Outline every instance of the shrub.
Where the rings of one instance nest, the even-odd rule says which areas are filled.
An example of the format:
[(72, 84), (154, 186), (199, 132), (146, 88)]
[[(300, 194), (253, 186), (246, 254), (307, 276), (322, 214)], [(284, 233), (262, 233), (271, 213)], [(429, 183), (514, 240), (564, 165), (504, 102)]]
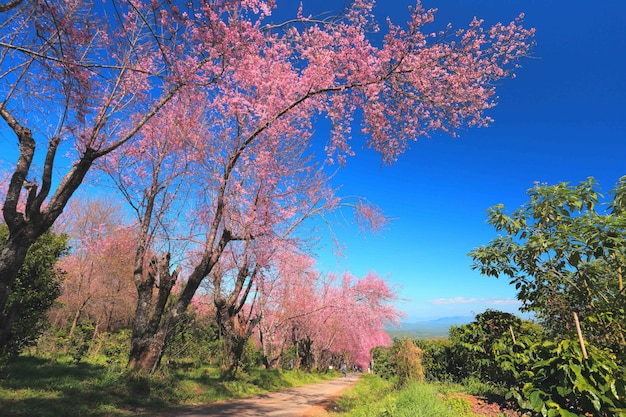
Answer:
[(424, 370), (422, 364), (422, 352), (412, 339), (404, 338), (402, 339), (395, 339), (391, 347), (386, 347), (380, 346), (372, 349), (372, 356), (374, 365), (373, 369), (375, 373), (387, 379), (397, 378), (399, 384), (404, 384), (411, 380), (416, 380), (420, 381), (424, 379)]
[[(13, 289), (8, 299), (3, 314), (17, 317), (10, 330), (9, 340), (0, 349), (0, 357), (10, 358), (16, 356), (26, 348), (34, 345), (39, 337), (49, 325), (46, 314), (60, 293), (60, 284), (62, 272), (57, 270), (55, 266), (56, 262), (67, 253), (67, 235), (56, 235), (49, 231), (39, 237), (29, 249), (23, 264), (19, 270)], [(6, 225), (0, 222), (0, 244), (8, 239), (9, 233)]]
[(395, 339), (391, 349), (392, 358), (396, 371), (400, 385), (412, 380), (423, 381), (424, 379), (424, 370), (422, 364), (422, 351), (410, 338)]
[(592, 415), (596, 417), (626, 417), (626, 384), (624, 372), (615, 362), (615, 358), (610, 352), (587, 345), (588, 359), (585, 359), (578, 341), (569, 339), (558, 342), (547, 341), (533, 345), (521, 355), (516, 356), (518, 361), (516, 368), (521, 371), (517, 372), (518, 384), (511, 390), (509, 397), (516, 398), (519, 409), (532, 417), (541, 416), (583, 417)]
[(424, 371), (425, 379), (429, 381), (447, 381), (451, 379), (451, 371), (453, 364), (453, 359), (451, 351), (452, 345), (449, 339), (432, 339), (428, 340), (415, 340), (415, 344), (422, 350), (422, 363)]

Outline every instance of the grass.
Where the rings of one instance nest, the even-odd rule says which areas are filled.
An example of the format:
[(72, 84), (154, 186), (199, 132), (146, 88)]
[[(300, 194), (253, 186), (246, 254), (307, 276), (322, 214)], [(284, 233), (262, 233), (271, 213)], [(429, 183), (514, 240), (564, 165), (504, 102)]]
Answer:
[(212, 368), (174, 369), (163, 375), (144, 375), (127, 372), (123, 367), (92, 363), (75, 364), (61, 360), (55, 361), (29, 356), (21, 357), (4, 369), (0, 378), (0, 414), (4, 417), (79, 417), (100, 417), (149, 416), (168, 407), (209, 403), (222, 400), (247, 397), (275, 390), (317, 382), (337, 376), (332, 374), (316, 374), (292, 371), (253, 369), (234, 380), (222, 380), (219, 370)]
[(347, 392), (327, 409), (334, 410), (326, 415), (334, 417), (471, 417), (478, 417), (472, 411), (472, 404), (460, 392), (464, 391), (463, 386), (437, 383), (413, 382), (397, 390), (392, 382), (384, 380), (375, 375), (364, 375), (356, 386)]

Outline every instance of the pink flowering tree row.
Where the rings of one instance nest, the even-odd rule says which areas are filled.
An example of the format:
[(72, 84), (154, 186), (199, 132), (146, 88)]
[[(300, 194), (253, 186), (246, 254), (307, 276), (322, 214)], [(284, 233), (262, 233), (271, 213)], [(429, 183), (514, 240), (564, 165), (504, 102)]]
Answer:
[(132, 283), (132, 271), (136, 229), (125, 225), (120, 205), (100, 199), (76, 198), (68, 206), (56, 225), (55, 231), (68, 235), (71, 252), (60, 261), (58, 267), (65, 272), (61, 276), (61, 294), (57, 304), (51, 310), (49, 314), (52, 324), (58, 328), (65, 327), (69, 328), (68, 339), (72, 339), (76, 327), (83, 319), (95, 325), (95, 335), (101, 332), (111, 332), (131, 327), (136, 301), (136, 292)]
[(295, 350), (297, 361), (294, 366), (306, 368), (325, 368), (331, 365), (339, 366), (340, 361), (359, 365), (365, 368), (371, 360), (370, 351), (375, 346), (390, 345), (391, 340), (384, 330), (385, 326), (397, 322), (402, 313), (392, 306), (397, 297), (386, 281), (375, 273), (369, 273), (364, 277), (359, 278), (347, 273), (340, 277), (332, 275), (324, 276), (317, 271), (313, 260), (308, 255), (290, 253), (280, 256), (272, 272), (259, 281), (259, 300), (256, 307), (259, 315), (258, 338), (266, 367), (275, 367), (280, 365), (288, 348)]
[[(281, 245), (303, 239), (297, 230), (310, 216), (335, 208), (337, 202), (322, 164), (338, 162), (340, 167), (353, 153), (350, 140), (355, 126), (386, 163), (395, 161), (411, 141), (435, 131), (455, 132), (458, 128), (487, 125), (491, 120), (484, 112), (495, 105), (495, 81), (512, 74), (518, 60), (529, 52), (533, 31), (523, 28), (519, 20), (486, 28), (476, 19), (466, 29), (433, 33), (426, 29), (436, 13), (415, 5), (405, 26), (388, 23), (381, 47), (371, 42), (369, 34), (378, 27), (373, 15), (374, 0), (353, 0), (336, 16), (321, 19), (308, 15), (304, 4), (294, 16), (277, 20), (275, 1), (170, 2), (126, 0), (107, 2), (44, 2), (28, 0), (7, 3), (0, 11), (6, 22), (0, 29), (0, 116), (20, 145), (7, 191), (2, 214), (11, 234), (0, 250), (0, 344), (9, 337), (14, 313), (7, 313), (7, 300), (26, 251), (39, 234), (51, 227), (94, 166), (101, 166), (117, 183), (137, 214), (139, 227), (133, 275), (138, 297), (131, 353), (132, 367), (156, 370), (170, 334), (203, 281), (213, 279), (215, 302), (235, 309), (243, 294), (224, 296), (222, 278), (243, 280), (243, 290), (255, 282)], [(321, 116), (331, 121), (324, 162), (316, 161), (310, 147), (316, 122)], [(55, 165), (59, 148), (74, 159), (67, 166)], [(171, 288), (182, 280), (180, 296), (170, 304)], [(377, 212), (361, 205), (359, 211), (375, 221)], [(42, 157), (35, 159), (39, 145), (44, 149)]]

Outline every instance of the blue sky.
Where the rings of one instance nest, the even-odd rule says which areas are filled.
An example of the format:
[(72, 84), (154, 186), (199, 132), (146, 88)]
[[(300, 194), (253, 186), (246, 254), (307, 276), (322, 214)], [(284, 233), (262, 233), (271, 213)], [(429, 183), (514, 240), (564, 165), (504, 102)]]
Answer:
[[(504, 80), (498, 90), (498, 106), (488, 113), (496, 120), (490, 128), (461, 131), (457, 139), (438, 135), (418, 141), (394, 166), (381, 166), (379, 156), (363, 149), (357, 137), (353, 146), (358, 153), (335, 178), (335, 185), (342, 185), (342, 195), (361, 195), (379, 206), (394, 220), (387, 231), (375, 236), (364, 236), (355, 225), (336, 225), (334, 231), (345, 246), (343, 259), (333, 255), (331, 242), (319, 254), (318, 267), (321, 271), (339, 273), (346, 271), (361, 276), (372, 270), (387, 278), (402, 299), (397, 306), (407, 313), (406, 321), (462, 315), (470, 316), (490, 308), (515, 312), (518, 306), (514, 290), (507, 281), (484, 277), (470, 269), (471, 260), (466, 254), (475, 247), (487, 243), (496, 233), (485, 223), (487, 207), (503, 202), (511, 211), (526, 201), (526, 191), (536, 181), (549, 183), (566, 182), (576, 183), (593, 175), (605, 191), (610, 190), (621, 176), (626, 173), (626, 2), (619, 0), (582, 1), (550, 0), (424, 0), (425, 8), (438, 7), (435, 30), (451, 22), (457, 28), (466, 27), (474, 16), (485, 19), (486, 25), (510, 21), (524, 11), (526, 25), (537, 29), (534, 57), (525, 60), (515, 79)], [(380, 0), (376, 12), (383, 28), (386, 15), (397, 23), (406, 21), (411, 0)], [(0, 134), (0, 146), (15, 151), (13, 135)], [(1, 151), (0, 162), (14, 162), (13, 156)], [(313, 0), (314, 7), (327, 7), (327, 0)]]
[[(492, 127), (462, 131), (459, 138), (436, 136), (419, 141), (394, 165), (381, 167), (377, 156), (355, 144), (356, 155), (336, 178), (344, 194), (365, 196), (395, 219), (388, 230), (377, 236), (365, 236), (349, 225), (336, 227), (335, 231), (345, 246), (343, 259), (332, 255), (329, 246), (320, 253), (318, 266), (321, 270), (339, 272), (347, 270), (358, 276), (372, 270), (389, 279), (402, 299), (397, 306), (407, 313), (406, 321), (461, 315), (471, 316), (488, 308), (517, 312), (516, 293), (506, 280), (484, 277), (470, 269), (471, 261), (467, 254), (473, 248), (489, 242), (496, 234), (485, 222), (487, 208), (501, 202), (512, 211), (526, 201), (526, 191), (537, 181), (549, 183), (566, 182), (577, 183), (593, 175), (606, 193), (613, 188), (618, 178), (626, 173), (626, 2), (616, 0), (591, 3), (584, 1), (431, 0), (422, 2), (426, 8), (437, 7), (436, 25), (451, 23), (457, 28), (466, 26), (474, 16), (485, 19), (485, 23), (509, 22), (521, 12), (525, 12), (525, 24), (537, 30), (533, 58), (525, 60), (515, 79), (504, 80), (498, 91), (498, 106), (488, 113), (496, 120)], [(405, 0), (380, 1), (376, 13), (382, 18), (390, 14), (396, 23), (405, 20), (407, 6), (413, 2)]]

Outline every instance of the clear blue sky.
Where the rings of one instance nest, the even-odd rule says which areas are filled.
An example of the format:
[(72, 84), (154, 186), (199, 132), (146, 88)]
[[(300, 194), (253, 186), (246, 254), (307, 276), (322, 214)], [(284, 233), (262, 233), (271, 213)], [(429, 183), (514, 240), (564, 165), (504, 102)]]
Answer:
[[(526, 25), (537, 29), (533, 58), (525, 60), (515, 79), (504, 80), (498, 91), (498, 106), (489, 112), (496, 122), (489, 128), (463, 131), (458, 139), (442, 136), (419, 140), (394, 166), (381, 168), (377, 156), (355, 145), (357, 154), (336, 179), (344, 194), (365, 196), (395, 219), (388, 230), (377, 236), (362, 236), (355, 227), (337, 227), (335, 231), (346, 246), (345, 258), (337, 259), (329, 249), (320, 253), (319, 269), (337, 272), (347, 270), (358, 276), (374, 270), (389, 280), (403, 299), (397, 306), (408, 314), (406, 321), (461, 315), (470, 317), (489, 308), (517, 312), (516, 293), (506, 280), (484, 277), (470, 269), (469, 251), (495, 237), (495, 232), (485, 223), (487, 207), (502, 203), (512, 210), (526, 201), (526, 191), (537, 181), (550, 183), (565, 182), (575, 183), (594, 175), (604, 191), (609, 191), (626, 171), (626, 2), (620, 0), (591, 2), (584, 1), (428, 0), (423, 6), (440, 8), (435, 23), (443, 25), (451, 21), (456, 28), (466, 26), (474, 15), (485, 19), (485, 23), (508, 22), (524, 11)], [(376, 12), (379, 17), (390, 15), (396, 23), (405, 19), (408, 0), (379, 1)]]
[[(496, 122), (489, 128), (463, 131), (457, 139), (439, 135), (419, 141), (392, 167), (381, 167), (379, 156), (360, 148), (358, 137), (354, 145), (357, 155), (335, 179), (345, 195), (365, 196), (395, 219), (388, 230), (377, 236), (363, 236), (354, 225), (335, 226), (335, 231), (344, 247), (345, 259), (332, 255), (330, 242), (319, 254), (320, 271), (340, 273), (348, 271), (359, 277), (373, 270), (387, 278), (403, 299), (397, 306), (407, 313), (407, 321), (460, 315), (470, 316), (490, 308), (514, 312), (518, 309), (514, 290), (507, 281), (484, 277), (470, 269), (469, 251), (494, 237), (495, 233), (485, 222), (487, 208), (501, 202), (512, 210), (526, 201), (526, 191), (536, 181), (551, 183), (566, 181), (574, 184), (593, 175), (607, 192), (626, 171), (626, 0), (588, 2), (579, 0), (424, 0), (425, 8), (437, 7), (436, 25), (441, 28), (450, 22), (457, 28), (466, 27), (474, 16), (485, 19), (486, 23), (508, 22), (524, 11), (526, 25), (537, 29), (534, 58), (525, 60), (515, 79), (504, 80), (498, 91), (499, 105), (488, 113)], [(384, 28), (384, 17), (389, 16), (397, 23), (405, 21), (410, 0), (380, 0), (376, 12)], [(5, 133), (0, 136), (0, 146), (14, 150), (14, 137)], [(313, 7), (330, 8), (328, 0), (313, 0)], [(14, 161), (13, 156), (2, 153), (0, 162)]]

